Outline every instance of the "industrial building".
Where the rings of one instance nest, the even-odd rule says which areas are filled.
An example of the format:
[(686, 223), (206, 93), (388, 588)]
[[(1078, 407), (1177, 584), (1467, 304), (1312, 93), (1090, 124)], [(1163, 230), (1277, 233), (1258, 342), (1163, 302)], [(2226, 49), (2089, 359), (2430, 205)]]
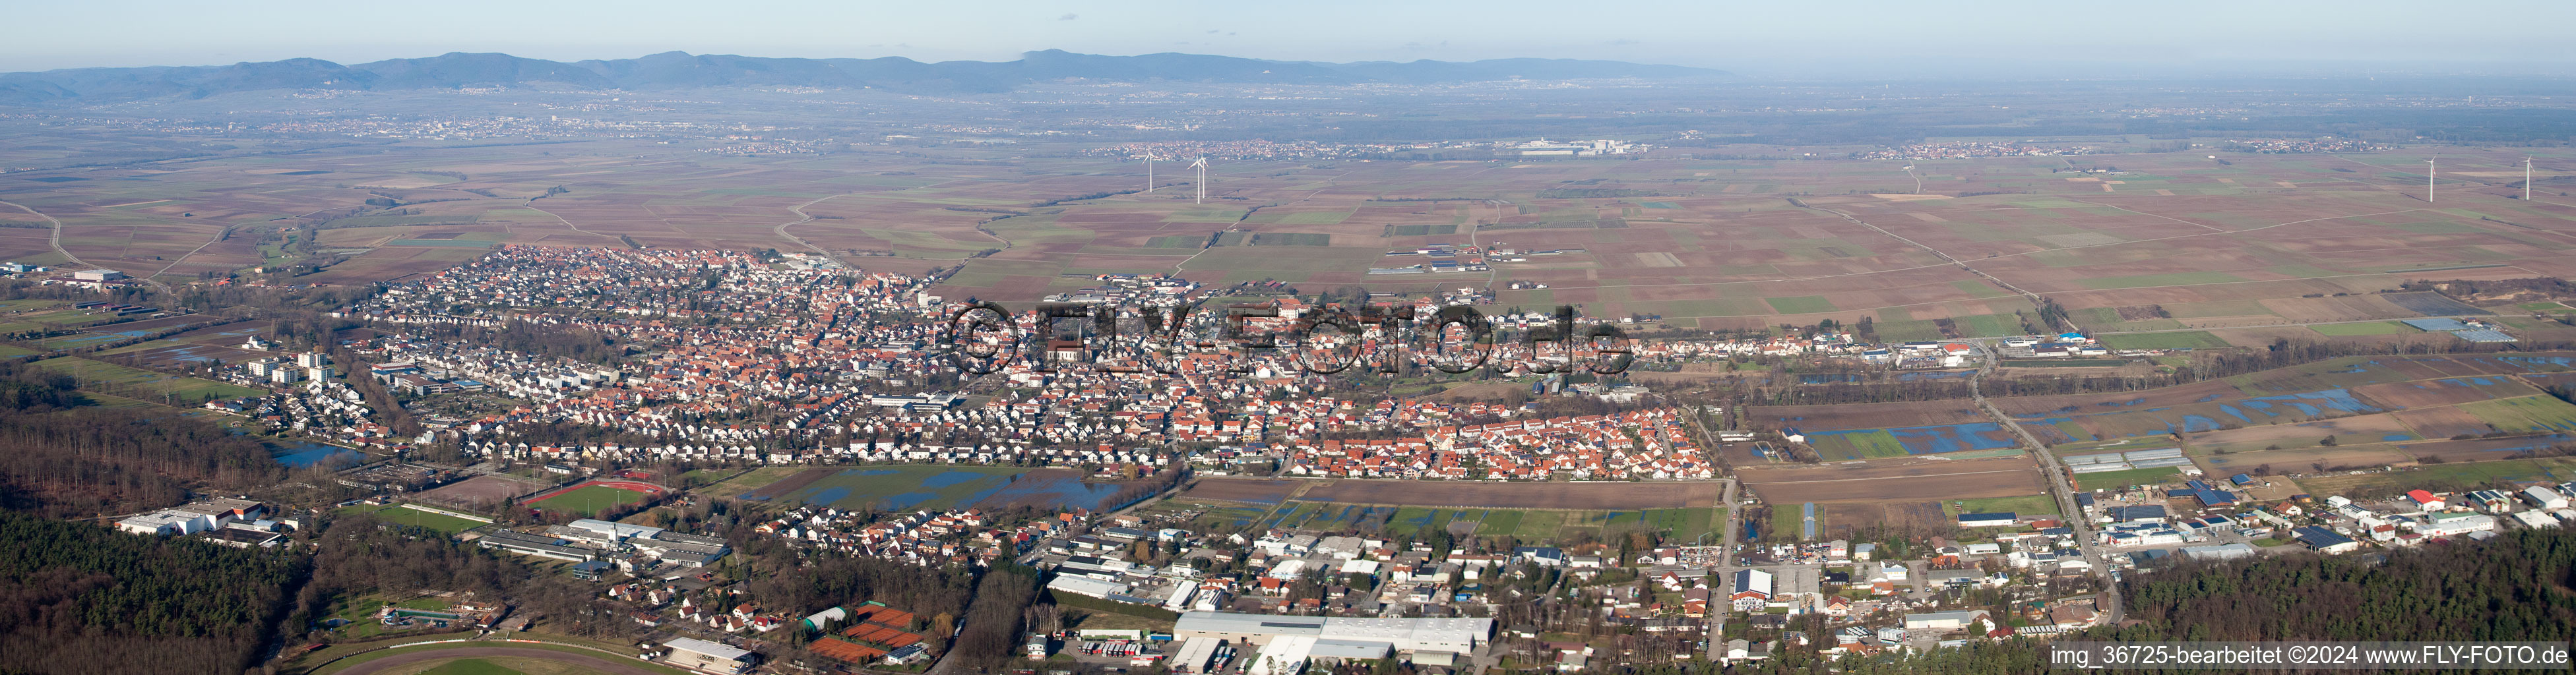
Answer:
[(1471, 653), (1492, 638), (1495, 624), (1491, 618), (1384, 618), (1283, 616), (1196, 611), (1183, 613), (1173, 629), (1174, 640), (1206, 638), (1263, 647), (1247, 664), (1247, 675), (1255, 675), (1250, 668), (1260, 667), (1264, 656), (1302, 663), (1322, 659), (1357, 659), (1370, 652), (1381, 657), (1391, 652), (1419, 665), (1447, 665), (1460, 655)]
[(668, 663), (692, 669), (725, 674), (741, 673), (757, 663), (758, 656), (752, 652), (718, 643), (676, 636), (662, 644), (669, 650), (662, 659)]

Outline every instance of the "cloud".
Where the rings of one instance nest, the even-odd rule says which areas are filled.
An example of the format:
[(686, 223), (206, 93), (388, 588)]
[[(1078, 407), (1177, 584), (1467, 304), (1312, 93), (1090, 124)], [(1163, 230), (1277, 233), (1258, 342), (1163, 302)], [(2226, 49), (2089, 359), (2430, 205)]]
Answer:
[(1058, 21), (1072, 21), (1078, 19), (1078, 14), (1072, 13), (1067, 13), (1058, 17)]
[(1217, 29), (1212, 29), (1205, 31), (1208, 34), (1215, 34), (1220, 31)]

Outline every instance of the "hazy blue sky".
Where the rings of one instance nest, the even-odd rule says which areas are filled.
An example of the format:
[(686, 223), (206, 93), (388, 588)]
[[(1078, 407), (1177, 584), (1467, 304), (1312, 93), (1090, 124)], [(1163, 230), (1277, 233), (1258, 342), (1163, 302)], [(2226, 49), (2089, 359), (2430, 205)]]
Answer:
[(4, 10), (15, 30), (0, 45), (0, 72), (94, 66), (199, 65), (306, 57), (349, 63), (459, 51), (493, 51), (558, 60), (630, 57), (669, 50), (779, 57), (908, 57), (921, 60), (1010, 60), (1020, 52), (1050, 48), (1119, 55), (1170, 51), (1291, 60), (1467, 60), (1508, 57), (1593, 58), (1714, 67), (1758, 75), (1885, 75), (2343, 69), (2323, 62), (2358, 62), (2367, 70), (2474, 71), (2560, 75), (2576, 72), (2576, 2), (2504, 0), (2463, 6), (2414, 1), (1924, 2), (1623, 2), (1478, 0), (1439, 2), (1308, 0), (1270, 3), (1126, 1), (1113, 2), (947, 1), (676, 2), (651, 0), (381, 2), (17, 1)]

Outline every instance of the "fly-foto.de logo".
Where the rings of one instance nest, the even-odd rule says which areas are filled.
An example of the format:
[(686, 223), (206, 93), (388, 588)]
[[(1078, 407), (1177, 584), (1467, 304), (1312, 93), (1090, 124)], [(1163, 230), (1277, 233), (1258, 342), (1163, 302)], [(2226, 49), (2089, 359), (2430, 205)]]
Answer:
[(1194, 304), (1133, 308), (1053, 302), (1022, 313), (985, 301), (951, 311), (940, 332), (950, 364), (979, 376), (1021, 361), (1040, 373), (1081, 367), (1110, 372), (1178, 374), (1186, 361), (1215, 359), (1237, 373), (1406, 373), (1428, 368), (1455, 375), (1483, 368), (1494, 374), (1587, 372), (1604, 376), (1624, 372), (1634, 360), (1630, 338), (1616, 325), (1579, 320), (1572, 306), (1559, 306), (1541, 322), (1514, 317), (1508, 330), (1473, 306), (1453, 305), (1425, 313), (1411, 306), (1346, 308), (1330, 306), (1284, 310), (1277, 302), (1206, 307)]

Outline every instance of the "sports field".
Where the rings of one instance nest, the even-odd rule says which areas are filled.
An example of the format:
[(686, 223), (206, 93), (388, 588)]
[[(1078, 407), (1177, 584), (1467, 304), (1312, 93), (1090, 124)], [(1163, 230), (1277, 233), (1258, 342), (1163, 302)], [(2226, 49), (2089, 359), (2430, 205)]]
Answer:
[(362, 505), (338, 509), (343, 513), (370, 513), (384, 522), (402, 525), (414, 525), (450, 534), (455, 534), (488, 525), (482, 522), (407, 507), (398, 503), (381, 506)]
[(624, 505), (642, 501), (661, 488), (647, 484), (624, 481), (590, 481), (573, 487), (537, 497), (526, 503), (537, 508), (587, 516), (592, 516)]

